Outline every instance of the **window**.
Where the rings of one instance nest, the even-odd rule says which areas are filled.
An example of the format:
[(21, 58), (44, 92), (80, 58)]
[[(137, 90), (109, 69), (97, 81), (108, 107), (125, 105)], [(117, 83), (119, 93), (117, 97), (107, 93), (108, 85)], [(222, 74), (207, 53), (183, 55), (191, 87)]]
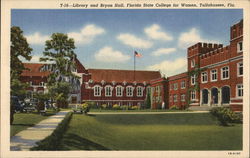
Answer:
[(105, 96), (112, 96), (112, 87), (110, 86), (106, 86), (105, 89)]
[(122, 96), (123, 87), (121, 86), (117, 86), (116, 89), (116, 96)]
[(127, 88), (126, 86), (126, 95), (129, 96), (133, 96), (133, 87), (132, 86), (128, 86)]
[(181, 101), (184, 102), (185, 102), (185, 94), (182, 94), (181, 97)]
[(94, 89), (94, 96), (101, 96), (101, 86), (95, 86)]
[(195, 60), (191, 60), (191, 68), (195, 67)]
[(217, 81), (217, 70), (215, 69), (213, 70), (211, 70), (211, 81)]
[(185, 80), (181, 82), (181, 89), (185, 89), (186, 85), (184, 84), (186, 83)]
[(236, 90), (237, 88), (237, 92), (235, 93), (237, 93), (237, 97), (243, 97), (243, 84), (239, 84), (239, 86), (238, 84)]
[(223, 67), (221, 70), (221, 79), (229, 79), (229, 67), (227, 66), (228, 67)]
[(195, 85), (195, 80), (196, 76), (194, 75), (192, 75), (191, 78), (191, 85)]
[(143, 88), (139, 86), (138, 88), (137, 86), (137, 96), (141, 97), (142, 95), (143, 97)]
[(178, 95), (174, 95), (174, 102), (177, 102), (178, 100)]
[(40, 84), (40, 86), (44, 86), (44, 82), (40, 82), (39, 86)]
[(196, 92), (195, 91), (191, 91), (191, 100), (195, 100), (196, 98)]
[(243, 76), (243, 62), (239, 62), (241, 63), (237, 63), (237, 75), (239, 76)]
[(238, 42), (237, 45), (237, 52), (239, 53), (243, 51), (243, 45), (242, 41), (240, 42)]
[(203, 83), (207, 83), (208, 79), (207, 72), (202, 72), (201, 75), (201, 82)]
[(174, 86), (174, 90), (177, 90), (178, 88), (178, 83), (175, 83)]

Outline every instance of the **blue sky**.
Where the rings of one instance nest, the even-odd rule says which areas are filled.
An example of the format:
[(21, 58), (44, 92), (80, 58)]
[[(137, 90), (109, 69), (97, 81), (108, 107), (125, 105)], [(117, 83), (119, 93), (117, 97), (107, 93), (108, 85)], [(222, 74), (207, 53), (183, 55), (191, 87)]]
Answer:
[(11, 25), (21, 27), (30, 45), (33, 49), (31, 62), (38, 62), (39, 57), (41, 57), (45, 46), (45, 41), (49, 39), (51, 34), (58, 32), (68, 34), (69, 37), (74, 38), (76, 47), (75, 52), (82, 63), (86, 68), (132, 69), (133, 69), (133, 53), (135, 50), (144, 56), (136, 59), (136, 68), (142, 70), (159, 70), (167, 76), (186, 71), (186, 48), (198, 42), (202, 42), (221, 43), (228, 46), (229, 40), (229, 36), (230, 26), (240, 21), (243, 17), (243, 13), (241, 9), (204, 9), (200, 10), (188, 9), (154, 9), (147, 10), (143, 9), (137, 10), (94, 10), (90, 9), (86, 10), (20, 10), (14, 9), (11, 13)]

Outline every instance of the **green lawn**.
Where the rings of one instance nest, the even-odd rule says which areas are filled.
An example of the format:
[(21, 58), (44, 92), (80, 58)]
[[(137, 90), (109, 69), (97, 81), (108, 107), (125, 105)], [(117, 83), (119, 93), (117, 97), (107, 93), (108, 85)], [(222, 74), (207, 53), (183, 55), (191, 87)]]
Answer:
[(242, 150), (242, 124), (235, 124), (234, 126), (226, 127), (219, 126), (216, 119), (208, 113), (189, 113), (179, 114), (169, 113), (167, 114), (114, 114), (110, 115), (106, 114), (87, 116), (78, 114), (74, 114), (68, 128), (61, 141), (60, 150)]
[(10, 136), (13, 136), (19, 132), (26, 129), (27, 128), (33, 126), (39, 122), (45, 119), (54, 114), (55, 114), (54, 112), (50, 111), (49, 110), (45, 116), (42, 116), (42, 115), (35, 113), (16, 113), (14, 114), (14, 118), (13, 125), (11, 125), (11, 131)]
[(165, 110), (159, 109), (146, 109), (130, 110), (122, 110), (106, 109), (90, 109), (90, 112), (193, 112), (190, 110), (175, 110), (163, 109)]

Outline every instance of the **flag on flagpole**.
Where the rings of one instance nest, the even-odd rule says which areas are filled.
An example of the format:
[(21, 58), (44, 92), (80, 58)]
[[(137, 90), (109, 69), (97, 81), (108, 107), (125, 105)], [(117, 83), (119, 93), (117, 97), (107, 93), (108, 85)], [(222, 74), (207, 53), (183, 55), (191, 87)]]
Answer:
[(138, 58), (142, 57), (142, 54), (141, 54), (136, 51), (134, 51), (135, 58), (136, 57), (140, 57)]

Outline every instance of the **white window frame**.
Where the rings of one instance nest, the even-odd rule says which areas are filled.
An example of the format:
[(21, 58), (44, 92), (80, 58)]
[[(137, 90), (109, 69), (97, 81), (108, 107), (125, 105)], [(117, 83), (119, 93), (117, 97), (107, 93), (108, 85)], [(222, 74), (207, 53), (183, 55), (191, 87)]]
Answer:
[(98, 85), (94, 86), (94, 96), (96, 97), (101, 96), (101, 93), (102, 87)]
[[(201, 75), (201, 82), (203, 83), (207, 83), (208, 81), (208, 74), (205, 70), (205, 72), (202, 72)], [(206, 80), (205, 81), (205, 79), (206, 79)]]
[[(243, 52), (243, 42), (241, 41), (237, 43), (237, 53), (239, 53)], [(240, 46), (241, 44), (241, 48), (240, 50)]]
[(196, 91), (191, 91), (191, 99), (192, 101), (196, 100)]
[[(133, 95), (133, 87), (131, 86), (127, 86), (126, 89), (126, 96), (128, 97), (132, 97)], [(132, 91), (129, 90), (130, 88), (131, 90)]]
[[(236, 87), (236, 94), (237, 98), (242, 98), (243, 96), (243, 84), (237, 84)], [(239, 90), (241, 90), (241, 93), (242, 95), (239, 94)]]
[(174, 83), (173, 86), (174, 84), (174, 90), (178, 90), (178, 83)]
[[(210, 77), (212, 83), (213, 82), (214, 82), (218, 80), (218, 73), (217, 69), (214, 69), (210, 71), (211, 76), (210, 74), (211, 78)], [(213, 75), (216, 75), (216, 79), (213, 79)], [(212, 72), (215, 71), (215, 73)]]
[[(121, 86), (116, 86), (116, 96), (118, 97), (122, 97), (123, 95), (123, 87)], [(118, 94), (118, 92), (119, 92), (119, 93)]]
[[(225, 80), (230, 78), (230, 73), (229, 66), (224, 66), (226, 67), (222, 67), (221, 70), (221, 80)], [(227, 71), (228, 76), (227, 77), (223, 77), (223, 73), (226, 72)], [(222, 69), (227, 68), (227, 70), (226, 71)]]
[(181, 97), (181, 102), (185, 102), (185, 94), (182, 94)]
[(143, 87), (142, 86), (138, 86), (137, 89), (137, 95), (138, 97), (142, 97), (143, 95)]
[(195, 60), (193, 60), (195, 59), (191, 60), (191, 68), (194, 68), (195, 66)]
[[(112, 95), (112, 86), (108, 85), (106, 86), (105, 87), (105, 96), (107, 97), (111, 97)], [(109, 89), (110, 89), (110, 90), (109, 91)]]
[(178, 95), (176, 93), (173, 97), (173, 100), (175, 103), (178, 102)]
[(195, 74), (191, 76), (191, 85), (195, 85), (195, 84), (196, 80), (195, 82), (196, 78), (196, 75)]
[(184, 79), (182, 82), (181, 80), (181, 89), (185, 89), (186, 87), (186, 83)]
[[(237, 75), (238, 77), (242, 77), (244, 75), (242, 74), (240, 74), (240, 70), (241, 66), (244, 71), (244, 69), (243, 68), (243, 62), (238, 62), (237, 65)], [(241, 65), (242, 63), (242, 66), (239, 65)], [(244, 72), (243, 70), (243, 74)]]

